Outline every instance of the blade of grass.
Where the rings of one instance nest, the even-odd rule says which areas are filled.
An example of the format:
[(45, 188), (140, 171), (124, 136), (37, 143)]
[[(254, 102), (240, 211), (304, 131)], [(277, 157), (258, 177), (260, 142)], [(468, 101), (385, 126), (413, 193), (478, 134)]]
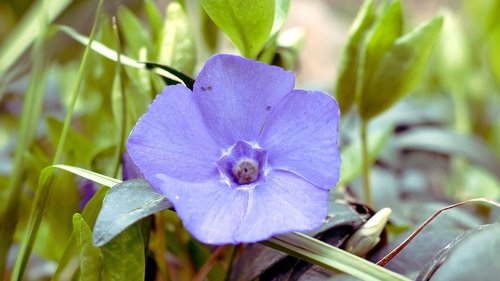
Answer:
[[(115, 124), (118, 129), (120, 133), (115, 156), (115, 162), (114, 169), (113, 173), (114, 177), (118, 177), (119, 168), (121, 163), (121, 160), (124, 149), (127, 136), (127, 114), (125, 88), (123, 82), (122, 67), (121, 60), (120, 56), (117, 56), (117, 60), (115, 72), (115, 76), (113, 80), (112, 97), (112, 108)], [(119, 35), (115, 17), (112, 18), (113, 33), (117, 50), (121, 52), (121, 41)]]
[(72, 28), (67, 26), (59, 25), (58, 29), (68, 35), (81, 44), (88, 45), (96, 52), (105, 57), (113, 61), (117, 62), (119, 58), (122, 65), (124, 65), (140, 69), (146, 69), (150, 70), (168, 80), (167, 83), (181, 83), (189, 87), (194, 83), (192, 78), (170, 67), (150, 62), (141, 62), (121, 54), (116, 51), (97, 41), (93, 41), (92, 44), (89, 44), (89, 38), (80, 34)]
[(291, 233), (273, 237), (261, 243), (262, 244), (284, 252), (293, 256), (323, 267), (333, 271), (341, 271), (365, 281), (408, 281), (410, 279), (347, 252), (316, 239), (300, 233)]
[[(54, 0), (50, 1), (40, 0), (33, 4), (33, 5), (0, 47), (0, 77), (3, 77), (5, 73), (34, 41), (53, 20), (73, 1), (71, 0)], [(44, 5), (46, 5), (46, 9), (42, 9)]]
[[(15, 229), (20, 205), (19, 200), (22, 188), (24, 172), (24, 156), (32, 142), (38, 125), (38, 121), (41, 113), (43, 102), (44, 92), (46, 81), (45, 77), (46, 59), (44, 55), (45, 34), (45, 29), (41, 29), (32, 51), (33, 65), (31, 78), (25, 98), (20, 123), (20, 130), (17, 141), (17, 145), (13, 163), (13, 169), (7, 185), (5, 198), (7, 198), (6, 202), (0, 209), (0, 280), (3, 275), (5, 268), (7, 256)], [(43, 18), (37, 17), (37, 24), (44, 27)], [(1, 51), (0, 56), (6, 55), (5, 51)], [(0, 62), (1, 67), (8, 62)]]
[[(12, 275), (10, 280), (22, 280), (26, 266), (28, 262), (34, 242), (38, 232), (39, 227), (50, 192), (50, 187), (53, 181), (54, 173), (42, 173), (39, 182), (30, 216), (26, 233), (20, 245), (18, 254)], [(102, 6), (104, 0), (100, 0), (97, 8), (93, 26), (89, 39), (90, 44), (86, 47), (80, 67), (75, 86), (65, 119), (64, 124), (54, 158), (53, 164), (56, 164), (60, 162), (62, 158), (62, 154), (74, 110), (82, 82), (83, 78), (83, 74), (86, 70), (87, 63), (90, 50), (90, 45), (94, 39), (98, 24)]]

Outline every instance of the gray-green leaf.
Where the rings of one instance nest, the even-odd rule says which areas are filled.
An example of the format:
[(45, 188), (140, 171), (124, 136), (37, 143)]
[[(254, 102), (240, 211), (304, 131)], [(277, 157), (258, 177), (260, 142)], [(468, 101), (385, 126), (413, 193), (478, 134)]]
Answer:
[(111, 188), (104, 200), (103, 205), (96, 221), (92, 237), (94, 245), (101, 246), (107, 243), (129, 226), (141, 219), (157, 212), (171, 208), (172, 204), (162, 195), (158, 193), (143, 179), (133, 179), (121, 183)]
[(218, 27), (228, 35), (231, 40), (244, 56), (251, 58), (255, 58), (262, 49), (268, 40), (271, 31), (273, 26), (275, 13), (275, 0), (258, 0), (250, 1), (228, 0), (201, 0), (202, 7)]
[(443, 22), (443, 18), (438, 16), (418, 27), (409, 33), (397, 39), (390, 49), (389, 48), (381, 60), (369, 84), (363, 90), (362, 96), (358, 104), (360, 116), (365, 120), (372, 118), (385, 110), (407, 93), (415, 88), (423, 75), (432, 50), (438, 38)]

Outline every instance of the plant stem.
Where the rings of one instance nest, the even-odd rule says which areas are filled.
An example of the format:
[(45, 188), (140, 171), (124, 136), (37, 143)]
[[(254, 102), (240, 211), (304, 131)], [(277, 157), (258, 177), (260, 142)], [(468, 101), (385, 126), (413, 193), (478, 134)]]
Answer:
[(361, 126), (361, 137), (362, 145), (363, 175), (363, 184), (364, 196), (366, 204), (370, 206), (372, 205), (372, 198), (370, 182), (370, 162), (368, 149), (367, 128), (367, 121), (363, 120)]

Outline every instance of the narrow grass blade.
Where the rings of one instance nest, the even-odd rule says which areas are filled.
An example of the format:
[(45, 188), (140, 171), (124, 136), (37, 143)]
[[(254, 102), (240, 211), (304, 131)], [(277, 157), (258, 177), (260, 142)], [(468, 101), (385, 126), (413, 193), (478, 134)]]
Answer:
[(93, 41), (92, 44), (89, 44), (89, 38), (78, 33), (77, 31), (70, 27), (61, 25), (57, 28), (82, 44), (90, 46), (92, 50), (109, 59), (116, 62), (119, 60), (121, 64), (140, 69), (148, 69), (168, 80), (166, 82), (171, 84), (180, 83), (187, 85), (194, 80), (186, 75), (167, 66), (146, 62), (141, 62), (121, 54), (116, 51), (97, 41)]
[[(52, 184), (54, 173), (45, 171), (46, 172), (41, 174), (33, 205), (30, 216), (26, 233), (20, 245), (11, 280), (22, 280), (26, 266), (28, 262), (34, 242), (35, 242), (38, 231), (42, 218), (50, 193), (50, 187)], [(88, 45), (85, 50), (75, 86), (65, 119), (64, 125), (54, 158), (53, 164), (57, 164), (61, 160), (63, 150), (74, 110), (83, 78), (83, 74), (86, 69), (90, 47)], [(101, 11), (103, 0), (100, 0), (97, 9), (94, 24), (91, 32), (89, 41), (92, 42), (97, 29), (99, 16)]]
[[(19, 202), (23, 181), (25, 152), (32, 143), (38, 124), (43, 104), (44, 91), (46, 82), (45, 69), (47, 68), (46, 59), (44, 55), (45, 31), (40, 29), (40, 33), (35, 43), (32, 53), (34, 59), (31, 78), (27, 92), (25, 96), (20, 123), (20, 129), (18, 137), (16, 150), (13, 163), (13, 169), (6, 188), (5, 194), (6, 202), (0, 206), (0, 277), (3, 276), (4, 269), (6, 264), (7, 253), (10, 247), (16, 225), (20, 203)], [(37, 17), (37, 24), (42, 26), (46, 19)], [(0, 68), (6, 63), (0, 57)], [(6, 55), (5, 51), (1, 51), (0, 56)]]
[[(17, 60), (23, 53), (34, 41), (44, 28), (58, 16), (73, 0), (56, 0), (48, 1), (40, 0), (36, 2), (24, 16), (22, 20), (17, 24), (15, 28), (0, 47), (0, 77), (3, 77), (5, 73)], [(41, 25), (42, 20), (46, 22)]]

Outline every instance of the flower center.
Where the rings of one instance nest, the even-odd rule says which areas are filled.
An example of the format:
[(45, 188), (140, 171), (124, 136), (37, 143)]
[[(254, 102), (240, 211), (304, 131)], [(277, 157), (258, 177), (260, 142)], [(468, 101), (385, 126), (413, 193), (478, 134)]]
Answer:
[(243, 158), (245, 159), (242, 159), (233, 167), (232, 172), (235, 179), (239, 184), (246, 184), (251, 183), (257, 180), (259, 175), (259, 164), (254, 160), (247, 158)]
[(221, 157), (217, 163), (219, 171), (224, 178), (229, 180), (230, 185), (233, 187), (238, 188), (245, 185), (250, 185), (264, 179), (267, 160), (267, 154), (265, 150), (256, 146), (254, 146), (244, 141), (238, 141), (235, 145), (230, 148), (227, 153)]

